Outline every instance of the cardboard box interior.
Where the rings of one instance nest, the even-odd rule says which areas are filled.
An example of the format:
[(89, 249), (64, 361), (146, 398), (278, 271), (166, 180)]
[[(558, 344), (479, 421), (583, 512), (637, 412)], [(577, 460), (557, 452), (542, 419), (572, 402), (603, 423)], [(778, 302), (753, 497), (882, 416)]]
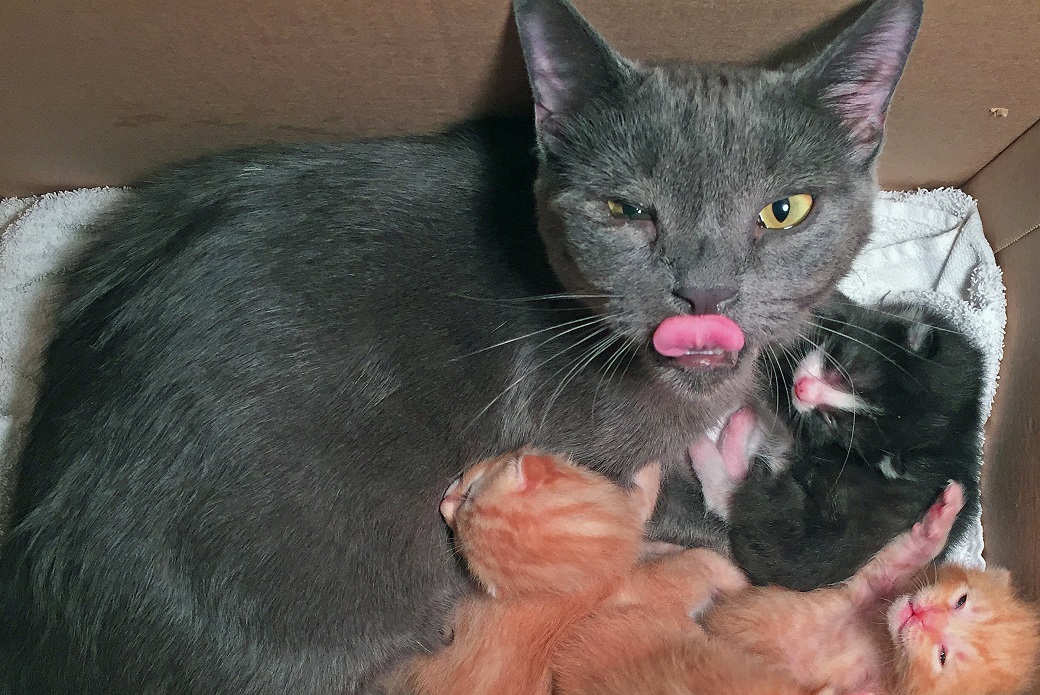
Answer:
[[(158, 164), (209, 151), (247, 143), (325, 139), (425, 131), (472, 114), (520, 112), (531, 104), (508, 0), (410, 0), (382, 1), (261, 0), (257, 2), (82, 3), (71, 0), (37, 0), (0, 4), (0, 37), (5, 47), (7, 94), (0, 104), (0, 195), (7, 196), (86, 186), (125, 183)], [(988, 559), (1010, 567), (1033, 597), (1040, 598), (1040, 382), (1032, 372), (1040, 339), (1040, 274), (1040, 123), (1040, 52), (1034, 34), (1040, 23), (1040, 1), (1008, 0), (998, 4), (927, 0), (923, 27), (892, 109), (880, 174), (884, 188), (961, 186), (979, 199), (983, 221), (1005, 275), (1009, 304), (1006, 350), (995, 411), (989, 426), (984, 488)], [(733, 61), (788, 59), (822, 44), (861, 11), (851, 0), (576, 0), (580, 9), (620, 51), (637, 58)]]
[[(431, 130), (460, 117), (487, 112), (517, 112), (529, 107), (528, 87), (508, 0), (269, 0), (214, 3), (174, 0), (158, 3), (84, 3), (68, 0), (0, 2), (0, 37), (5, 48), (7, 97), (0, 106), (0, 196), (92, 185), (123, 183), (161, 163), (228, 146), (274, 140), (330, 139)], [(1035, 45), (1035, 28), (1040, 25), (1040, 4), (1033, 0), (1007, 0), (999, 4), (927, 0), (923, 26), (889, 118), (888, 147), (881, 165), (882, 185), (892, 188), (962, 184), (1040, 118), (1040, 52)], [(855, 0), (576, 0), (580, 10), (624, 54), (646, 60), (742, 61), (792, 58), (822, 45), (862, 10)], [(1006, 116), (990, 115), (993, 109), (1006, 109)]]

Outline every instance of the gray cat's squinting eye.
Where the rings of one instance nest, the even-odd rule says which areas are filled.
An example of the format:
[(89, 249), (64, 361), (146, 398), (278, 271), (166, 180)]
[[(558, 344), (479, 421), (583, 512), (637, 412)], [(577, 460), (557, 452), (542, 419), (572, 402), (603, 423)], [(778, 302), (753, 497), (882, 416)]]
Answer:
[(649, 209), (618, 199), (606, 200), (607, 207), (612, 217), (619, 219), (624, 219), (636, 221), (653, 221), (653, 214)]

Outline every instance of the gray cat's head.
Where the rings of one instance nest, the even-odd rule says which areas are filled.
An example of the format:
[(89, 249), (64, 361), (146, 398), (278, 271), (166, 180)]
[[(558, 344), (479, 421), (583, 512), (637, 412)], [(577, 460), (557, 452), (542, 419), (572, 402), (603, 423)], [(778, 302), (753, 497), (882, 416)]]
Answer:
[(589, 302), (637, 346), (664, 379), (682, 388), (709, 389), (748, 364), (767, 343), (791, 339), (849, 266), (871, 229), (876, 167), (887, 109), (921, 19), (921, 0), (878, 0), (820, 56), (803, 65), (783, 70), (674, 64), (649, 66), (624, 58), (610, 48), (566, 0), (513, 0), (534, 97), (541, 167), (537, 188), (541, 231), (560, 281), (576, 294), (601, 296)]

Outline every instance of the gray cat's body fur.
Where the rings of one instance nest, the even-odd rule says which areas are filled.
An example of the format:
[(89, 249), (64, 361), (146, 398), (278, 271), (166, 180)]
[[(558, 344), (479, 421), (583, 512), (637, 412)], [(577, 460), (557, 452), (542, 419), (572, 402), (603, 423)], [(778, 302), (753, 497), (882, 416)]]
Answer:
[[(552, 104), (552, 126), (539, 111), (537, 186), (530, 123), (496, 122), (427, 138), (250, 150), (202, 160), (153, 176), (99, 232), (99, 241), (69, 278), (69, 297), (45, 369), (45, 385), (21, 462), (15, 523), (0, 559), (0, 693), (367, 693), (389, 660), (432, 645), (452, 600), (466, 587), (437, 514), (437, 500), (452, 477), (475, 459), (528, 443), (561, 451), (620, 480), (651, 458), (681, 472), (687, 444), (748, 394), (759, 349), (790, 337), (845, 270), (869, 231), (877, 140), (860, 140), (820, 94), (842, 80), (879, 17), (916, 27), (916, 1), (886, 0), (814, 66), (789, 72), (675, 66), (643, 69), (608, 52), (564, 3), (539, 0), (515, 5), (528, 57), (555, 43), (560, 66), (579, 55), (589, 99), (558, 109), (534, 73), (536, 101)], [(649, 348), (649, 335), (662, 319), (690, 310), (672, 291), (690, 285), (732, 284), (739, 292), (725, 312), (742, 327), (748, 342), (734, 370), (700, 374), (676, 368)], [(758, 238), (752, 220), (763, 203), (810, 189), (820, 202), (806, 228)], [(654, 236), (602, 216), (603, 196), (649, 200), (656, 211)], [(661, 528), (696, 537), (698, 518), (672, 504)], [(910, 43), (904, 35), (889, 57), (901, 67)], [(557, 41), (552, 32), (586, 33), (577, 42)], [(536, 300), (567, 291), (596, 298)], [(604, 320), (586, 326), (564, 322), (597, 316)]]

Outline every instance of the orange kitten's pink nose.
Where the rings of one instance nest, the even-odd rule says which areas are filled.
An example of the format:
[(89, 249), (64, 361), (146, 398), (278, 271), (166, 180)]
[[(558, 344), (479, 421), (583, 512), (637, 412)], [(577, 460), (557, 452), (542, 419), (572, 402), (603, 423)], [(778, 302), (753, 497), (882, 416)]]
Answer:
[(911, 601), (908, 601), (905, 607), (901, 609), (898, 615), (899, 627), (900, 632), (906, 628), (912, 626), (917, 626), (926, 631), (930, 632), (934, 632), (940, 629), (942, 620), (940, 615), (932, 608), (920, 604), (916, 605)]

